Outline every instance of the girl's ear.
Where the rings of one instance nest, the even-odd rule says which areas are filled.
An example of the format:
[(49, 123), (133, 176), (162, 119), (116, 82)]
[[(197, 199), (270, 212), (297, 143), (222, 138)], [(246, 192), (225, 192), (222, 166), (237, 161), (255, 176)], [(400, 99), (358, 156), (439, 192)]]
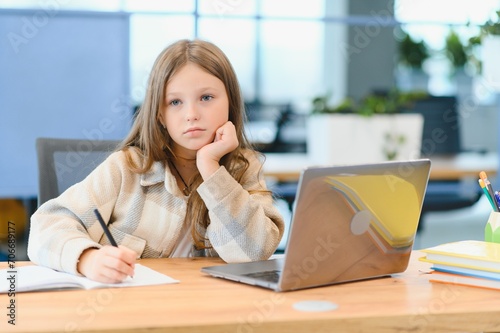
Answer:
[(163, 115), (160, 113), (158, 117), (158, 120), (163, 128), (166, 128), (165, 122), (163, 118)]

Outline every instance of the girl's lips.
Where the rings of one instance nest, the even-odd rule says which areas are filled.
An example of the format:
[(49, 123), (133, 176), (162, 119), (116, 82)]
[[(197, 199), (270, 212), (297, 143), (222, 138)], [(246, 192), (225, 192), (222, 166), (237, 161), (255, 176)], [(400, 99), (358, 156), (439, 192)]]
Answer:
[(205, 131), (201, 128), (195, 127), (191, 128), (190, 128), (183, 133), (186, 134), (193, 133), (203, 131)]

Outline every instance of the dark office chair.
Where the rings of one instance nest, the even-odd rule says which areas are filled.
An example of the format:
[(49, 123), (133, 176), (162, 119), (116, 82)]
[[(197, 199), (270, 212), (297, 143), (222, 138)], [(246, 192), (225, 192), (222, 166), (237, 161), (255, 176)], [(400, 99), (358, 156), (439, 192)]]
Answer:
[(39, 180), (38, 207), (48, 200), (56, 197), (72, 185), (82, 180), (114, 150), (120, 141), (108, 140), (63, 139), (53, 138), (37, 138), (36, 144), (38, 163)]
[[(283, 138), (283, 132), (285, 128), (293, 122), (305, 122), (305, 118), (301, 115), (294, 113), (291, 104), (263, 104), (258, 101), (246, 102), (245, 106), (249, 119), (256, 120), (262, 120), (263, 115), (272, 114), (276, 130), (273, 140), (268, 143), (253, 143), (255, 149), (263, 153), (306, 153), (306, 141), (289, 141)], [(294, 181), (290, 182), (281, 182), (273, 183), (269, 188), (273, 193), (277, 199), (282, 199), (286, 201), (291, 212), (297, 188), (297, 182)]]
[(458, 112), (458, 102), (456, 97), (452, 96), (430, 96), (424, 99), (416, 101), (410, 109), (405, 112), (419, 113), (423, 115), (424, 119), (424, 124), (422, 136), (422, 143), (421, 152), (422, 156), (431, 158), (436, 155), (454, 155), (462, 152), (460, 134), (460, 118)]
[[(249, 120), (273, 120), (274, 124), (275, 132), (273, 140), (267, 143), (252, 142), (255, 149), (263, 153), (302, 153), (306, 151), (306, 145), (305, 140), (294, 141), (287, 140), (283, 136), (284, 129), (293, 123), (302, 122), (304, 121), (303, 116), (294, 112), (291, 104), (263, 104), (257, 101), (252, 103), (247, 102), (245, 105)], [(271, 119), (269, 119), (269, 115), (271, 115)]]

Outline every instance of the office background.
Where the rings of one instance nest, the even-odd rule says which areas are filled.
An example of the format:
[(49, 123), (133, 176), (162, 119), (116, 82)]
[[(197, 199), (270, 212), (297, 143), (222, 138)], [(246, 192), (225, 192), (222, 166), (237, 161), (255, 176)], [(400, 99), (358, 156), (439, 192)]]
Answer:
[[(249, 135), (256, 141), (269, 142), (275, 136), (277, 118), (285, 106), (294, 116), (283, 129), (282, 137), (290, 150), (301, 149), (305, 134), (304, 123), (312, 107), (311, 101), (316, 96), (331, 93), (331, 103), (337, 103), (347, 96), (359, 99), (371, 92), (397, 88), (405, 90), (423, 89), (436, 96), (457, 95), (462, 106), (472, 110), (460, 124), (462, 149), (487, 152), (498, 152), (498, 106), (495, 92), (487, 88), (472, 60), (465, 65), (459, 79), (444, 50), (446, 37), (454, 30), (464, 43), (479, 33), (481, 24), (493, 17), (500, 4), (499, 0), (485, 0), (472, 4), (468, 1), (351, 0), (325, 1), (242, 0), (140, 1), (136, 0), (78, 1), (47, 0), (43, 1), (0, 0), (0, 117), (0, 197), (4, 201), (13, 199), (29, 211), (33, 209), (38, 183), (34, 139), (40, 136), (99, 139), (121, 139), (130, 126), (134, 109), (141, 103), (152, 63), (160, 51), (170, 43), (181, 38), (203, 38), (214, 42), (224, 50), (232, 62), (239, 77), (251, 121), (263, 125)], [(430, 54), (422, 70), (428, 77), (423, 85), (410, 80), (407, 72), (399, 63), (399, 45), (405, 33), (427, 44)], [(6, 223), (12, 206), (4, 205), (1, 223)], [(434, 215), (437, 224), (450, 218), (455, 212), (445, 215)], [(480, 51), (475, 49), (471, 54), (480, 60)], [(481, 221), (482, 216), (472, 215), (474, 221)], [(24, 221), (17, 223), (20, 231)]]

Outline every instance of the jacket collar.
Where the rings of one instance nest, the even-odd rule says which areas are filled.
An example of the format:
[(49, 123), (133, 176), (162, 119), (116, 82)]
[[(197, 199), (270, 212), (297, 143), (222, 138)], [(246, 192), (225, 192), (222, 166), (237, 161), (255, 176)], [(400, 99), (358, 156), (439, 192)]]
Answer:
[(152, 166), (149, 171), (141, 175), (140, 181), (140, 185), (145, 187), (154, 185), (163, 182), (166, 190), (171, 193), (175, 193), (176, 195), (183, 196), (177, 185), (176, 179), (169, 168), (165, 166), (164, 162), (157, 161), (153, 162)]
[(143, 174), (141, 174), (141, 178), (140, 183), (143, 186), (149, 186), (157, 184), (165, 181), (165, 164), (159, 161), (155, 161), (157, 162), (153, 162), (152, 166), (149, 171)]

